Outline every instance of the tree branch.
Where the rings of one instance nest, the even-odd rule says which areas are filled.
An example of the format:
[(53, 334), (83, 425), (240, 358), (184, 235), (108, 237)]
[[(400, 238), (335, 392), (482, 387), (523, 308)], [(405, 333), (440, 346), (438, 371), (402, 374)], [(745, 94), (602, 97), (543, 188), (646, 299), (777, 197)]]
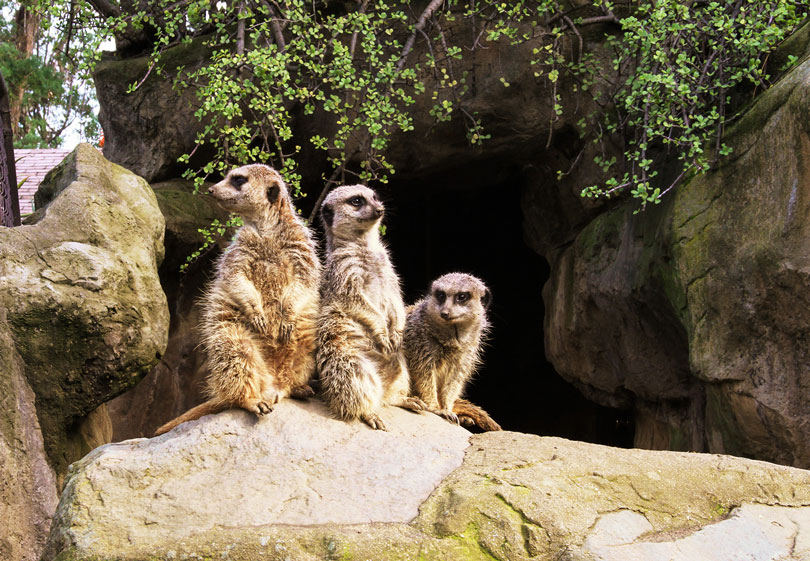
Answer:
[(105, 17), (121, 17), (121, 11), (119, 7), (107, 0), (88, 0), (89, 4), (94, 8), (96, 12)]
[(413, 48), (417, 36), (423, 29), (436, 10), (443, 4), (444, 0), (432, 0), (419, 17), (412, 33), (406, 42), (396, 67), (397, 72), (401, 72), (402, 68), (403, 68), (408, 56)]

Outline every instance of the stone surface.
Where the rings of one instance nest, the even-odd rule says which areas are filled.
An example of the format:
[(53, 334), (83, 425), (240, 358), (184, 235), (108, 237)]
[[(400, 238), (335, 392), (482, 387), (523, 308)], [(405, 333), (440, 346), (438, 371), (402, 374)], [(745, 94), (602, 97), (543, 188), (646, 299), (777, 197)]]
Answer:
[(786, 507), (746, 504), (734, 510), (730, 518), (707, 526), (684, 537), (674, 536), (664, 539), (660, 536), (646, 533), (653, 530), (644, 515), (636, 512), (625, 510), (607, 514), (601, 518), (586, 541), (583, 549), (592, 556), (593, 561), (717, 561), (807, 559), (810, 555), (810, 507)]
[(230, 236), (224, 236), (217, 245), (205, 252), (181, 274), (180, 268), (191, 254), (202, 246), (204, 238), (199, 229), (209, 227), (215, 219), (224, 223), (228, 215), (207, 195), (194, 194), (191, 182), (173, 181), (153, 185), (158, 204), (166, 222), (165, 245), (165, 257), (159, 269), (160, 282), (169, 304), (170, 320), (168, 344), (160, 362), (136, 386), (108, 403), (114, 441), (153, 435), (156, 428), (203, 401), (205, 384), (204, 356), (200, 348), (197, 327), (199, 320), (198, 301), (205, 284), (210, 278), (213, 260), (220, 254), (221, 245), (229, 243)]
[[(185, 45), (179, 45), (164, 51), (161, 65), (165, 67), (160, 76), (150, 68), (149, 57), (141, 56), (119, 60), (107, 53), (95, 67), (93, 77), (100, 107), (99, 120), (105, 134), (104, 154), (108, 158), (150, 181), (156, 181), (180, 176), (184, 168), (178, 164), (177, 157), (193, 151), (196, 135), (202, 128), (194, 114), (201, 104), (193, 90), (182, 94), (173, 88), (173, 77), (180, 77), (182, 66), (188, 72), (196, 71), (212, 51), (198, 38)], [(204, 147), (197, 151), (196, 163), (211, 158), (210, 148)], [(134, 92), (127, 92), (131, 84), (141, 84)]]
[(105, 160), (95, 148), (83, 143), (46, 177), (37, 196), (38, 210), (20, 227), (0, 230), (0, 308), (6, 309), (8, 324), (27, 379), (36, 396), (36, 409), (50, 463), (62, 475), (70, 462), (79, 458), (111, 433), (103, 408), (88, 425), (87, 416), (106, 401), (135, 384), (158, 361), (165, 348), (169, 320), (166, 300), (157, 277), (157, 267), (163, 256), (164, 221), (149, 185), (132, 173)]
[(633, 217), (629, 205), (598, 216), (563, 251), (552, 255), (552, 277), (546, 288), (546, 352), (557, 370), (594, 400), (636, 412), (636, 446), (729, 453), (803, 467), (810, 467), (810, 374), (806, 367), (810, 360), (810, 222), (810, 60), (803, 61), (753, 104), (725, 137), (734, 151), (716, 171), (696, 177), (676, 190), (664, 204)]
[(302, 525), (407, 522), (417, 515), (419, 506), (448, 473), (461, 464), (470, 433), (429, 414), (417, 414), (389, 407), (382, 414), (391, 432), (374, 431), (359, 422), (347, 423), (334, 419), (318, 400), (304, 403), (285, 400), (270, 415), (260, 419), (239, 409), (191, 422), (152, 440), (136, 439), (101, 447), (73, 466), (58, 518), (71, 524), (56, 531), (81, 549), (113, 551), (127, 548), (129, 543), (154, 546), (175, 542), (216, 527), (264, 526), (270, 524)]
[(469, 434), (435, 417), (389, 408), (383, 413), (393, 428), (390, 433), (375, 432), (358, 423), (347, 424), (328, 418), (319, 403), (284, 402), (270, 416), (258, 421), (237, 410), (187, 424), (159, 438), (123, 442), (102, 447), (75, 464), (61, 500), (44, 559), (85, 560), (107, 558), (146, 561), (193, 558), (309, 561), (319, 559), (490, 560), (595, 561), (643, 559), (647, 551), (691, 555), (690, 561), (716, 561), (720, 546), (741, 554), (733, 559), (800, 561), (807, 548), (810, 525), (810, 472), (756, 461), (717, 455), (620, 449), (508, 432), (473, 435), (459, 465)]
[(0, 559), (11, 561), (34, 561), (38, 559), (48, 533), (49, 526), (57, 504), (57, 492), (55, 475), (47, 460), (36, 414), (34, 394), (25, 378), (23, 362), (16, 350), (10, 329), (6, 320), (6, 310), (0, 307), (0, 395), (2, 399), (2, 414), (0, 418), (0, 521)]

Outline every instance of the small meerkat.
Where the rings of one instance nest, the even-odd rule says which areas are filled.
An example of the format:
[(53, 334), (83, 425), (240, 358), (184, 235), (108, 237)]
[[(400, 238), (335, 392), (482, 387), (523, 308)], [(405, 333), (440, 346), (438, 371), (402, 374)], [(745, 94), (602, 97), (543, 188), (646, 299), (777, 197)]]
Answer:
[(318, 340), (317, 363), (324, 398), (334, 415), (345, 420), (359, 418), (374, 429), (387, 430), (378, 413), (382, 405), (393, 405), (417, 411), (425, 409), (421, 400), (409, 396), (410, 382), (401, 346), (406, 314), (399, 280), (380, 237), (379, 228), (385, 210), (374, 190), (362, 185), (341, 186), (330, 192), (321, 206), (320, 213), (327, 239), (326, 263), (321, 285), (321, 310), (318, 320)]
[(403, 346), (411, 378), (412, 393), (423, 401), (431, 411), (455, 423), (474, 424), (486, 430), (501, 430), (500, 426), (481, 408), (464, 399), (460, 399), (466, 384), (481, 363), (481, 349), (489, 329), (486, 312), (491, 300), (491, 292), (481, 280), (471, 275), (462, 273), (449, 273), (433, 281), (428, 295), (409, 307), (404, 335)]
[(314, 357), (321, 267), (311, 233), (297, 214), (283, 179), (273, 168), (259, 163), (233, 169), (222, 181), (210, 187), (209, 192), (224, 209), (242, 217), (243, 225), (218, 261), (214, 278), (202, 298), (200, 329), (202, 346), (206, 355), (208, 373), (207, 388), (210, 399), (157, 429), (156, 435), (163, 434), (181, 423), (230, 408), (243, 408), (260, 416), (271, 412), (278, 401), (286, 396), (305, 397), (315, 394), (308, 383), (314, 372)]

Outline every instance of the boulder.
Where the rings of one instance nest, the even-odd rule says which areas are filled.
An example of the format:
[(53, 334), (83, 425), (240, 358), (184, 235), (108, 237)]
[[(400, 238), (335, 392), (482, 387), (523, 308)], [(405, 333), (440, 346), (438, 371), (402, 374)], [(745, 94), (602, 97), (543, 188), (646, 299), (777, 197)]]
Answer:
[(224, 223), (228, 216), (208, 195), (194, 194), (191, 181), (170, 181), (152, 185), (160, 209), (166, 221), (165, 246), (165, 257), (158, 271), (161, 284), (169, 304), (170, 316), (169, 336), (166, 350), (160, 361), (140, 383), (108, 403), (114, 441), (153, 435), (156, 428), (203, 401), (205, 385), (204, 354), (200, 348), (197, 327), (199, 323), (199, 298), (211, 275), (214, 260), (219, 256), (223, 245), (229, 243), (231, 236), (227, 234), (181, 272), (181, 267), (189, 256), (203, 245), (204, 237), (198, 230), (211, 226), (214, 219)]
[(7, 320), (5, 309), (0, 308), (0, 393), (4, 400), (3, 414), (0, 418), (0, 519), (4, 520), (0, 527), (0, 559), (12, 561), (34, 561), (39, 559), (57, 503), (56, 477), (47, 460), (35, 408), (35, 397), (24, 375), (24, 364), (16, 349)]
[(604, 404), (633, 409), (637, 420), (636, 445), (734, 454), (802, 467), (810, 467), (810, 375), (806, 366), (810, 360), (810, 218), (810, 119), (810, 63), (807, 59), (756, 100), (724, 139), (734, 150), (717, 170), (690, 179), (657, 208), (633, 216), (633, 203), (598, 216), (576, 238), (575, 242), (552, 257), (552, 277), (546, 288), (546, 350), (556, 369), (588, 395)]
[[(98, 406), (136, 384), (160, 358), (165, 348), (169, 320), (166, 299), (158, 281), (157, 268), (163, 257), (164, 221), (150, 187), (143, 179), (108, 161), (91, 145), (81, 144), (45, 178), (37, 203), (38, 211), (21, 227), (0, 230), (0, 309), (6, 309), (7, 322), (27, 381), (36, 396), (36, 411), (50, 463), (58, 474), (64, 474), (68, 464), (111, 436), (105, 410)], [(94, 418), (89, 425), (84, 420), (95, 410)]]
[(373, 431), (360, 422), (346, 423), (331, 418), (319, 402), (285, 401), (263, 419), (236, 410), (190, 422), (158, 438), (132, 440), (103, 446), (72, 466), (57, 512), (43, 559), (150, 561), (176, 559), (314, 560), (318, 559), (521, 560), (617, 561), (660, 559), (723, 561), (735, 559), (799, 561), (810, 554), (810, 472), (727, 456), (672, 452), (627, 450), (508, 432), (474, 435), (435, 416), (390, 408), (382, 412), (391, 432)]

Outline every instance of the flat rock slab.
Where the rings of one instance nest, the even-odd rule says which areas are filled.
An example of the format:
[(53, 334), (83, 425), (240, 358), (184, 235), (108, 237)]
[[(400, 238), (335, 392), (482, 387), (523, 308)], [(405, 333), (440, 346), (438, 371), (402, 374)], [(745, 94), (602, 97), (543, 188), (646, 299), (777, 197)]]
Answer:
[(382, 414), (390, 432), (376, 431), (359, 422), (348, 423), (334, 419), (319, 401), (299, 402), (285, 400), (272, 413), (260, 419), (244, 411), (234, 410), (189, 422), (158, 438), (135, 439), (100, 447), (72, 466), (57, 518), (69, 517), (71, 540), (83, 547), (94, 548), (103, 543), (112, 551), (132, 544), (169, 543), (219, 527), (255, 527), (272, 524), (301, 525), (407, 522), (417, 516), (419, 506), (451, 471), (462, 463), (470, 432), (428, 413), (418, 414), (396, 408), (386, 408)]
[[(152, 441), (131, 441), (99, 449), (75, 465), (61, 500), (43, 561), (179, 561), (183, 560), (286, 561), (807, 561), (810, 557), (810, 471), (720, 455), (621, 449), (507, 431), (470, 436), (462, 464), (451, 472), (430, 492), (443, 470), (451, 469), (468, 440), (466, 432), (437, 418), (391, 409), (384, 412), (391, 434), (375, 432), (362, 425), (340, 423), (328, 418), (320, 405), (285, 402), (268, 417), (255, 423), (247, 413), (233, 412), (198, 421)], [(434, 474), (429, 482), (422, 471)], [(199, 477), (197, 487), (187, 482)]]
[(729, 518), (702, 528), (688, 535), (678, 532), (673, 535), (654, 533), (652, 526), (642, 513), (625, 510), (609, 514), (601, 518), (586, 541), (584, 551), (592, 556), (593, 561), (764, 561), (798, 559), (810, 559), (810, 507), (788, 507), (747, 504), (735, 509)]

